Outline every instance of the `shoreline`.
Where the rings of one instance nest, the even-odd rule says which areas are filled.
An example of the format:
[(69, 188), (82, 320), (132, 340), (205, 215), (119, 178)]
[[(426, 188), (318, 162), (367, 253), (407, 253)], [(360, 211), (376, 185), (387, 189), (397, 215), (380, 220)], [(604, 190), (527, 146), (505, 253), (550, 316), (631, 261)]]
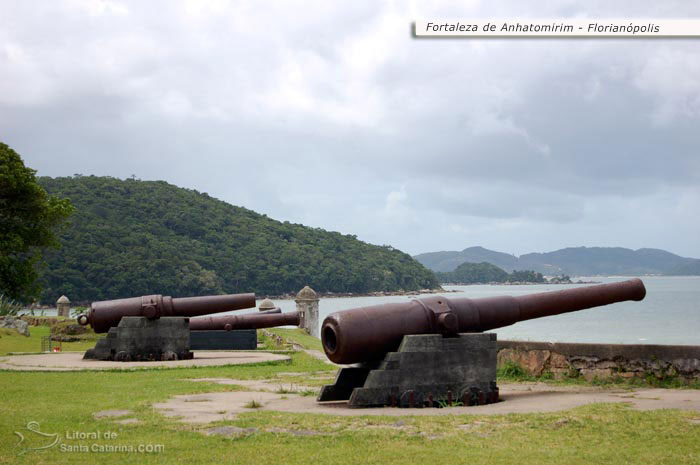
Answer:
[[(458, 293), (465, 292), (462, 290), (438, 288), (439, 289), (422, 289), (418, 291), (378, 291), (366, 293), (349, 293), (317, 292), (319, 299), (370, 297), (405, 296), (418, 296), (427, 294)], [(452, 286), (493, 285), (503, 286), (526, 285), (547, 285), (570, 284), (600, 284), (600, 281), (583, 281), (579, 280), (574, 282), (547, 282), (543, 283), (527, 282), (505, 282), (501, 283), (497, 282), (481, 283), (443, 283), (443, 285)], [(256, 301), (265, 299), (278, 300), (296, 300), (296, 293), (287, 293), (279, 295), (256, 295)], [(56, 306), (42, 305), (33, 308), (33, 311), (39, 313), (43, 311), (56, 311)], [(83, 305), (76, 303), (75, 306), (71, 306), (71, 310), (80, 307), (89, 307), (90, 303)], [(26, 310), (18, 315), (30, 314), (27, 308)], [(49, 315), (33, 315), (36, 316), (51, 316)]]
[(488, 285), (504, 286), (525, 285), (567, 285), (590, 284), (602, 284), (602, 281), (587, 281), (577, 280), (579, 281), (563, 282), (500, 282), (478, 283), (443, 283), (443, 285), (454, 286)]
[[(460, 290), (449, 290), (440, 288), (438, 289), (422, 289), (418, 291), (378, 291), (366, 293), (335, 293), (331, 292), (325, 293), (321, 292), (317, 292), (318, 299), (341, 298), (372, 297), (401, 296), (416, 296), (426, 294), (451, 293), (464, 292)], [(273, 300), (296, 300), (296, 294), (292, 293), (287, 294), (277, 295), (266, 295), (256, 296), (256, 300), (264, 299), (267, 298)]]
[[(329, 292), (327, 293), (317, 292), (319, 299), (340, 298), (371, 297), (402, 296), (417, 296), (427, 294), (458, 293), (465, 292), (462, 290), (438, 288), (440, 289), (423, 289), (419, 291), (379, 291), (367, 293), (337, 293)], [(561, 285), (592, 284), (601, 284), (601, 281), (588, 281), (576, 280), (578, 281), (564, 282), (502, 282), (474, 283), (442, 283), (442, 285), (451, 286), (493, 285), (505, 286), (526, 285)], [(278, 295), (266, 295), (256, 296), (256, 300), (267, 298), (273, 300), (296, 300), (296, 295), (292, 293)]]

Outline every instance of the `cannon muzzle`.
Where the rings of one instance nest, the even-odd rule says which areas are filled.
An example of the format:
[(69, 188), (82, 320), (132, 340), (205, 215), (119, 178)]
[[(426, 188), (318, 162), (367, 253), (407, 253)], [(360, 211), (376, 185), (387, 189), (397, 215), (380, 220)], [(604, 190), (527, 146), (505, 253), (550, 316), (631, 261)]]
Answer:
[(358, 308), (330, 314), (322, 323), (321, 334), (324, 351), (330, 360), (339, 364), (349, 364), (381, 359), (386, 353), (397, 350), (405, 334), (443, 334), (447, 336), (462, 332), (480, 332), (511, 325), (520, 321), (566, 313), (628, 300), (642, 300), (646, 293), (643, 282), (637, 278), (628, 281), (513, 297), (503, 296), (476, 299), (460, 298), (450, 299), (440, 296), (417, 299), (404, 303), (394, 303)]
[(190, 320), (190, 331), (211, 330), (224, 330), (255, 329), (285, 326), (298, 326), (300, 320), (299, 313), (295, 311), (283, 313), (264, 313), (237, 315), (229, 315), (214, 317), (206, 317), (194, 318)]
[(82, 325), (90, 324), (96, 333), (108, 332), (109, 328), (118, 325), (123, 316), (142, 316), (152, 319), (169, 316), (191, 317), (255, 307), (255, 294), (250, 293), (246, 294), (237, 294), (178, 298), (173, 298), (169, 296), (153, 295), (113, 300), (93, 302), (88, 312), (77, 317), (78, 323)]

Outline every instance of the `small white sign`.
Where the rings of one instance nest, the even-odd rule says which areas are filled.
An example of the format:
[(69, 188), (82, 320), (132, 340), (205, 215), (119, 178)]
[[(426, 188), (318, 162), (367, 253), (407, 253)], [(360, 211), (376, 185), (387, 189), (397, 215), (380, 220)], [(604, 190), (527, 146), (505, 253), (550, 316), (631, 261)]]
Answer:
[(574, 37), (597, 38), (623, 37), (627, 38), (672, 37), (700, 37), (700, 19), (574, 19), (561, 18), (557, 19), (477, 19), (455, 20), (417, 20), (414, 25), (414, 33), (416, 37), (535, 37)]

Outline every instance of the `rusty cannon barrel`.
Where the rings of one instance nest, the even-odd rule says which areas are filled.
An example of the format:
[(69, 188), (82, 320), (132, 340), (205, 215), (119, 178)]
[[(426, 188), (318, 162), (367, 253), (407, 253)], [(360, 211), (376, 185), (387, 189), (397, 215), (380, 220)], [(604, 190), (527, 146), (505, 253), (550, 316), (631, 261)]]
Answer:
[(190, 331), (213, 330), (224, 330), (255, 329), (285, 326), (298, 326), (300, 319), (299, 313), (295, 311), (294, 312), (278, 313), (264, 313), (237, 315), (228, 315), (213, 317), (204, 317), (194, 318), (190, 320)]
[(118, 326), (122, 317), (129, 316), (141, 316), (151, 319), (162, 317), (174, 316), (191, 317), (255, 307), (255, 294), (251, 293), (239, 294), (176, 298), (168, 296), (154, 295), (113, 300), (93, 302), (88, 312), (77, 317), (78, 323), (82, 325), (90, 324), (96, 333), (107, 332), (110, 327)]
[(642, 301), (646, 293), (643, 282), (637, 278), (628, 281), (513, 297), (503, 296), (474, 299), (464, 298), (447, 298), (440, 296), (417, 299), (404, 303), (394, 303), (358, 308), (334, 313), (325, 318), (321, 328), (321, 335), (324, 351), (330, 360), (340, 365), (381, 359), (387, 352), (397, 351), (404, 335), (423, 334), (442, 334), (447, 336), (462, 332), (481, 332), (511, 325), (520, 321), (566, 313), (628, 300)]

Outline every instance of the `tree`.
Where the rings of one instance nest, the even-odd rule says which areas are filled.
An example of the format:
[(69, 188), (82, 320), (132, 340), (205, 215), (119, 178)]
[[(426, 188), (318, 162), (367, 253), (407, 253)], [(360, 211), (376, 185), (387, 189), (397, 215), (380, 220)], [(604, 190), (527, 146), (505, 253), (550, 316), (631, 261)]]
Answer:
[(0, 142), (0, 293), (9, 298), (26, 301), (39, 295), (40, 287), (37, 283), (38, 273), (37, 269), (44, 249), (48, 247), (58, 248), (60, 245), (55, 235), (55, 229), (75, 210), (69, 200), (50, 196), (38, 183), (35, 175), (36, 171), (25, 166), (20, 156), (9, 146)]
[(379, 291), (433, 289), (438, 285), (432, 272), (403, 252), (365, 243), (342, 234), (296, 224), (279, 222), (244, 208), (231, 205), (208, 196), (159, 181), (124, 180), (86, 175), (80, 177), (38, 178), (38, 182), (51, 195), (70, 199), (76, 210), (70, 225), (61, 233), (62, 249), (49, 251), (43, 256), (47, 264), (40, 272), (41, 302), (49, 302), (66, 293), (74, 303), (150, 294), (181, 296), (247, 292), (268, 295), (296, 292), (307, 284), (319, 292), (342, 292), (365, 293)]

